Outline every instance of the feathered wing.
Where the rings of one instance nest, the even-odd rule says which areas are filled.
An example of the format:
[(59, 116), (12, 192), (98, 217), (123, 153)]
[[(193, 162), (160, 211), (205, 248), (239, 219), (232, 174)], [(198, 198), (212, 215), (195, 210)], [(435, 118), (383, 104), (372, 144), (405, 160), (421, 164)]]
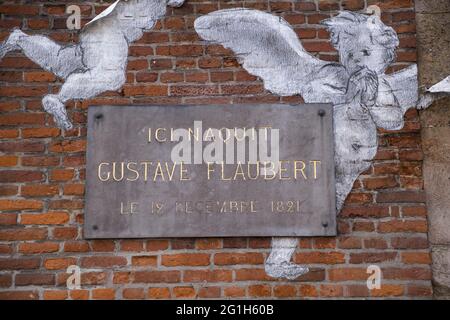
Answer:
[(197, 32), (203, 39), (221, 44), (235, 52), (243, 66), (248, 72), (263, 79), (266, 90), (282, 96), (287, 96), (305, 93), (308, 84), (322, 67), (328, 64), (316, 58), (305, 51), (296, 34), (288, 23), (282, 18), (256, 10), (244, 9), (228, 9), (214, 12), (199, 18), (195, 21), (195, 28)]
[(438, 83), (434, 85), (428, 89), (428, 92), (435, 93), (450, 93), (450, 76), (448, 76), (448, 77)]
[(398, 72), (391, 74), (382, 76), (388, 83), (390, 85), (391, 91), (394, 95), (403, 111), (405, 113), (408, 109), (416, 107), (419, 101), (418, 80), (418, 71), (417, 66), (418, 65), (414, 64)]

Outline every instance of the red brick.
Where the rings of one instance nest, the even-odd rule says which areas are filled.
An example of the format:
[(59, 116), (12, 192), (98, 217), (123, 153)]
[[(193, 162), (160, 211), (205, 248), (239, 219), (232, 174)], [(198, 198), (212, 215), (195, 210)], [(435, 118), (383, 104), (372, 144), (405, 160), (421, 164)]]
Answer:
[(19, 270), (38, 269), (40, 265), (40, 259), (38, 258), (0, 258), (0, 270)]
[(143, 251), (144, 247), (144, 242), (141, 240), (122, 240), (120, 243), (120, 250), (123, 251), (136, 252)]
[(391, 220), (389, 221), (384, 221), (380, 222), (378, 227), (378, 231), (382, 233), (408, 232), (419, 232), (426, 233), (428, 229), (426, 220)]
[(133, 266), (156, 266), (157, 264), (157, 256), (133, 256), (131, 261)]
[(0, 139), (13, 138), (17, 138), (19, 135), (19, 130), (15, 129), (0, 129)]
[(367, 272), (366, 268), (334, 268), (336, 269), (332, 269), (328, 270), (328, 278), (332, 281), (339, 281), (337, 282), (344, 281), (366, 280), (367, 280), (368, 276), (369, 276)]
[(102, 268), (106, 268), (118, 266), (123, 266), (127, 264), (127, 261), (125, 257), (115, 256), (92, 256), (90, 257), (83, 257), (81, 260), (81, 265), (82, 267), (91, 268), (98, 267)]
[(20, 105), (18, 101), (4, 101), (0, 102), (0, 111), (5, 112), (18, 110), (20, 107)]
[(201, 250), (220, 249), (222, 245), (222, 243), (221, 239), (210, 238), (208, 239), (200, 239), (196, 241), (196, 249)]
[(431, 258), (429, 252), (402, 252), (401, 255), (401, 259), (403, 263), (408, 264), (425, 264), (429, 265), (431, 262)]
[(111, 300), (115, 299), (115, 289), (107, 288), (99, 288), (97, 289), (93, 289), (92, 292), (92, 298), (95, 300)]
[(70, 293), (70, 298), (74, 300), (88, 300), (89, 298), (89, 291), (87, 290), (71, 290)]
[(20, 141), (18, 142), (4, 142), (0, 143), (0, 152), (10, 153), (19, 152), (43, 152), (45, 149), (45, 145), (40, 142), (36, 142)]
[(316, 287), (312, 285), (304, 284), (299, 287), (299, 296), (302, 297), (316, 297), (318, 296), (318, 292)]
[(408, 296), (417, 297), (427, 297), (432, 296), (433, 292), (432, 293), (432, 288), (428, 286), (414, 285), (408, 285), (407, 288), (407, 294)]
[(325, 252), (320, 251), (316, 252), (302, 252), (295, 254), (294, 261), (299, 264), (306, 264), (310, 263), (317, 264), (315, 263), (322, 264), (337, 264), (345, 262), (345, 255), (340, 252)]
[(135, 85), (131, 86), (125, 86), (124, 89), (125, 96), (166, 96), (168, 92), (168, 87), (163, 85), (154, 85), (138, 86)]
[(18, 251), (23, 254), (38, 254), (49, 253), (58, 252), (59, 248), (59, 244), (58, 243), (48, 242), (32, 242), (28, 243), (20, 243), (19, 246)]
[(65, 240), (72, 239), (76, 238), (78, 234), (78, 229), (74, 227), (57, 227), (59, 228), (54, 228), (53, 233), (53, 238), (61, 240)]
[(232, 282), (232, 270), (220, 270), (214, 269), (216, 270), (184, 270), (183, 281), (191, 283), (194, 282)]
[(349, 262), (352, 264), (369, 263), (376, 263), (394, 261), (397, 257), (397, 252), (384, 252), (380, 253), (376, 252), (372, 252), (368, 253), (364, 252), (365, 253), (351, 253)]
[(68, 181), (74, 178), (75, 173), (73, 169), (55, 169), (50, 171), (50, 180), (53, 181)]
[(15, 285), (18, 286), (29, 286), (33, 285), (37, 286), (50, 285), (54, 285), (55, 283), (55, 278), (54, 274), (46, 274), (38, 273), (32, 274), (26, 273), (28, 274), (17, 274), (15, 277)]
[(134, 275), (134, 279), (132, 279), (133, 283), (175, 283), (180, 281), (180, 271), (136, 271)]
[(64, 243), (64, 252), (86, 252), (90, 251), (89, 243), (84, 241), (68, 241)]
[(221, 288), (219, 287), (203, 287), (199, 289), (198, 293), (198, 297), (201, 298), (219, 298), (221, 293)]
[(369, 294), (369, 290), (367, 286), (368, 285), (347, 285), (345, 289), (345, 293), (344, 296), (347, 297), (367, 297)]
[(146, 244), (147, 251), (160, 251), (168, 249), (169, 245), (169, 242), (166, 240), (148, 240)]
[(277, 297), (283, 298), (290, 297), (295, 297), (296, 295), (296, 287), (292, 285), (280, 285), (274, 287), (274, 296)]
[(66, 269), (71, 265), (76, 265), (76, 258), (49, 258), (45, 259), (44, 263), (44, 267), (48, 270), (59, 270)]
[(122, 295), (124, 299), (143, 299), (145, 298), (145, 294), (144, 289), (140, 288), (124, 288), (122, 291)]
[(362, 242), (360, 238), (354, 237), (340, 237), (339, 239), (338, 248), (345, 249), (358, 249), (362, 248)]
[(161, 255), (161, 265), (171, 267), (180, 266), (206, 266), (210, 264), (210, 255), (208, 254), (187, 253), (183, 254)]
[(27, 228), (23, 229), (0, 229), (0, 241), (16, 241), (37, 240), (44, 240), (47, 236), (47, 228)]
[(86, 150), (86, 141), (84, 140), (66, 140), (68, 139), (61, 141), (53, 143), (48, 149), (52, 152), (61, 153), (82, 152)]
[(250, 285), (248, 288), (248, 295), (251, 297), (270, 297), (271, 295), (271, 287), (268, 285)]
[(59, 192), (59, 187), (56, 185), (44, 185), (41, 184), (37, 185), (23, 185), (21, 188), (21, 195), (27, 197), (40, 197), (53, 196), (58, 194)]
[(68, 297), (68, 292), (65, 290), (45, 290), (43, 294), (44, 301), (45, 300), (66, 300)]
[(364, 239), (364, 247), (367, 249), (385, 249), (388, 247), (387, 242), (385, 239), (379, 238), (367, 238), (369, 239)]
[(216, 253), (214, 257), (214, 263), (217, 265), (229, 265), (250, 264), (254, 265), (257, 264), (262, 264), (264, 261), (264, 256), (260, 253), (255, 253), (250, 252), (246, 253)]
[(28, 182), (41, 181), (45, 178), (43, 173), (38, 171), (18, 170), (3, 170), (5, 171), (0, 171), (0, 183), (9, 183), (13, 182), (17, 183), (24, 182)]
[(424, 249), (428, 248), (428, 242), (426, 237), (411, 237), (413, 238), (405, 237), (397, 237), (391, 239), (391, 244), (392, 248), (397, 249)]
[(18, 157), (16, 156), (0, 156), (0, 167), (12, 167), (17, 165), (18, 161)]
[(64, 224), (69, 221), (69, 214), (65, 212), (47, 212), (49, 213), (36, 214), (38, 213), (24, 214), (20, 214), (20, 223), (26, 225), (47, 225)]
[(428, 268), (383, 268), (383, 278), (390, 280), (431, 280), (431, 270)]
[(22, 137), (25, 138), (43, 138), (56, 137), (60, 135), (60, 129), (56, 128), (25, 128), (23, 129), (22, 130)]
[(229, 297), (234, 298), (241, 297), (245, 296), (245, 288), (239, 287), (225, 287), (224, 289), (224, 293), (225, 297)]
[(92, 250), (96, 252), (113, 252), (115, 249), (115, 242), (111, 240), (95, 240), (91, 242), (91, 244)]
[(363, 183), (365, 188), (370, 190), (377, 189), (386, 189), (391, 188), (398, 187), (398, 183), (394, 177), (387, 177), (381, 178), (378, 177), (374, 178), (367, 178), (363, 180)]
[(329, 284), (322, 284), (324, 285), (320, 285), (320, 296), (325, 297), (336, 297), (343, 296), (343, 286), (339, 285)]
[(59, 165), (60, 161), (61, 160), (57, 157), (49, 157), (42, 156), (38, 157), (23, 157), (22, 160), (22, 165), (25, 166), (39, 167), (42, 166), (42, 167), (55, 166)]
[(84, 195), (85, 189), (84, 184), (65, 184), (63, 188), (63, 194), (66, 195), (76, 195), (80, 196)]
[(210, 95), (214, 95), (219, 94), (219, 89), (217, 86), (209, 85), (196, 86), (192, 85), (174, 85), (170, 87), (170, 95), (173, 96), (189, 96)]
[(171, 296), (170, 292), (168, 288), (149, 288), (148, 291), (148, 297), (151, 299), (167, 299), (171, 297)]
[(16, 291), (0, 291), (0, 300), (36, 300), (40, 297), (39, 296), (37, 291), (20, 291), (14, 290)]
[(0, 226), (9, 226), (16, 225), (17, 223), (17, 214), (11, 213), (4, 213), (0, 214)]

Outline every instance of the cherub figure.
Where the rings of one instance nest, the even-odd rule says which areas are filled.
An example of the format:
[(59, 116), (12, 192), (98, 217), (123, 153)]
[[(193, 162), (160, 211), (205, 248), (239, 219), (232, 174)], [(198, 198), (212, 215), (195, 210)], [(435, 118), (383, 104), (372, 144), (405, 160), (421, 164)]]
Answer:
[[(419, 99), (417, 76), (417, 66), (413, 65), (399, 72), (389, 75), (385, 74), (386, 68), (395, 61), (395, 51), (399, 43), (396, 32), (390, 27), (385, 25), (376, 15), (370, 16), (358, 13), (344, 11), (335, 17), (321, 22), (330, 30), (332, 44), (339, 52), (340, 63), (322, 61), (305, 51), (291, 26), (282, 18), (256, 10), (242, 9), (219, 10), (195, 20), (195, 29), (203, 39), (219, 43), (235, 52), (243, 66), (248, 72), (261, 78), (264, 82), (265, 88), (281, 96), (301, 95), (306, 103), (330, 103), (334, 104), (336, 189), (336, 207), (339, 212), (357, 177), (369, 167), (377, 151), (377, 127), (389, 130), (397, 130), (402, 128), (404, 124), (403, 115), (410, 108), (417, 107), (424, 108), (431, 104), (433, 98), (429, 95)], [(273, 238), (272, 251), (266, 262), (266, 272), (271, 276), (293, 279), (309, 271), (307, 267), (296, 265), (290, 262), (297, 245), (297, 238)]]
[(44, 109), (54, 116), (54, 120), (59, 127), (67, 130), (72, 127), (65, 108), (65, 102), (74, 99), (86, 99), (94, 97), (106, 91), (120, 89), (126, 81), (126, 70), (129, 45), (143, 36), (144, 31), (152, 28), (160, 17), (165, 15), (167, 5), (178, 7), (182, 5), (185, 0), (119, 0), (114, 3), (101, 14), (88, 23), (81, 31), (79, 44), (62, 46), (44, 36), (36, 35), (28, 35), (16, 28), (5, 42), (0, 45), (0, 60), (10, 51), (20, 50), (30, 59), (46, 70), (65, 80), (59, 94), (47, 94), (42, 101)]

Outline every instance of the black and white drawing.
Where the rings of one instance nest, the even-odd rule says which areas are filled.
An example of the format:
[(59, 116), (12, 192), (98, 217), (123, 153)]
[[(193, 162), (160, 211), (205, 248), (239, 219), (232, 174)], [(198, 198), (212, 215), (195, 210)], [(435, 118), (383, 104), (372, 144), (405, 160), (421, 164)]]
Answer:
[(65, 108), (65, 102), (74, 99), (86, 99), (94, 97), (106, 91), (120, 89), (125, 82), (128, 53), (128, 48), (131, 43), (141, 38), (145, 30), (149, 30), (156, 24), (157, 20), (165, 15), (167, 5), (177, 7), (182, 5), (185, 0), (134, 0), (122, 1), (118, 0), (87, 24), (81, 31), (79, 44), (73, 45), (59, 45), (47, 37), (39, 35), (28, 35), (16, 28), (0, 47), (0, 60), (10, 51), (21, 50), (29, 59), (66, 81), (58, 94), (47, 94), (42, 101), (44, 109), (52, 115), (58, 127), (68, 130), (72, 127)]
[[(221, 44), (225, 47), (233, 50), (246, 70), (262, 79), (267, 90), (282, 96), (301, 95), (306, 103), (332, 103), (334, 107), (335, 135), (335, 151), (337, 212), (339, 212), (357, 177), (369, 167), (377, 151), (377, 127), (389, 130), (400, 130), (404, 124), (404, 113), (411, 108), (427, 108), (435, 98), (431, 93), (419, 96), (417, 73), (417, 66), (413, 65), (399, 72), (389, 75), (384, 72), (396, 58), (395, 50), (399, 44), (399, 40), (394, 29), (384, 24), (377, 15), (368, 15), (352, 12), (342, 11), (336, 16), (322, 22), (330, 32), (332, 45), (339, 51), (340, 63), (332, 63), (321, 60), (306, 52), (293, 29), (283, 18), (260, 11), (240, 8), (216, 11), (195, 20), (195, 29), (203, 39)], [(296, 265), (290, 262), (297, 245), (297, 238), (273, 238), (272, 251), (266, 262), (266, 272), (271, 276), (293, 279), (308, 271), (307, 267)], [(450, 91), (447, 80), (431, 88), (430, 92), (446, 93)]]

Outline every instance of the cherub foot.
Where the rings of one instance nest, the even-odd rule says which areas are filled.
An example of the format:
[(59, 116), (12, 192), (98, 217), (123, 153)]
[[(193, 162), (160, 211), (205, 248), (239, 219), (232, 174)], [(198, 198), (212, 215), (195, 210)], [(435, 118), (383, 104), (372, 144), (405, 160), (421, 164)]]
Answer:
[(294, 280), (300, 276), (309, 272), (309, 268), (305, 266), (298, 265), (288, 262), (284, 261), (279, 263), (268, 263), (266, 262), (265, 266), (265, 270), (268, 275), (274, 278), (285, 278), (290, 280)]
[(293, 280), (302, 275), (310, 271), (306, 266), (297, 265), (290, 262), (298, 244), (298, 238), (272, 238), (272, 250), (269, 256), (266, 261), (265, 266), (265, 270), (268, 275), (275, 278), (285, 278), (291, 280)]
[(43, 98), (43, 106), (46, 112), (50, 113), (54, 118), (55, 122), (59, 128), (67, 130), (72, 129), (73, 125), (68, 118), (65, 106), (55, 95), (48, 95)]
[(0, 60), (8, 53), (12, 51), (18, 50), (21, 48), (18, 46), (18, 42), (21, 37), (25, 36), (27, 35), (20, 30), (16, 28), (13, 31), (10, 35), (7, 40), (6, 40), (1, 44), (0, 45)]

